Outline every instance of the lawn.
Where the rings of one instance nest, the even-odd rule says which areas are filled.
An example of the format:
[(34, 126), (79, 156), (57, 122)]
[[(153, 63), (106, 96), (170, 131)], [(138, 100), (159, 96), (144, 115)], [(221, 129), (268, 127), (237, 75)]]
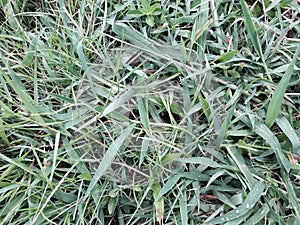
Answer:
[(164, 0), (160, 1), (140, 0), (37, 0), (0, 0), (0, 224), (38, 225), (42, 224), (143, 225), (208, 225), (269, 224), (300, 225), (300, 2), (296, 0), (273, 1), (253, 0)]

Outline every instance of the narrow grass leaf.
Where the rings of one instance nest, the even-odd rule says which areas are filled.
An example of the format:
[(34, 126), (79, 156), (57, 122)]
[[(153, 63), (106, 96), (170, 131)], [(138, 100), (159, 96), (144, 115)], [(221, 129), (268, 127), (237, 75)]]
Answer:
[(255, 205), (259, 200), (261, 196), (264, 193), (265, 185), (264, 183), (259, 181), (254, 186), (252, 190), (250, 191), (245, 200), (242, 204), (235, 209), (219, 217), (205, 223), (203, 224), (209, 225), (218, 224), (222, 224), (226, 221), (228, 222), (232, 220), (236, 219), (244, 215), (255, 206)]
[[(3, 76), (6, 80), (6, 81), (17, 94), (18, 96), (25, 105), (27, 109), (30, 113), (34, 114), (33, 118), (34, 118), (39, 122), (44, 124), (44, 121), (42, 117), (38, 114), (37, 107), (33, 105), (33, 100), (30, 96), (30, 95), (25, 92), (26, 89), (22, 83), (20, 79), (10, 66), (6, 62), (6, 66), (9, 72), (9, 76), (6, 74), (4, 72), (1, 68), (0, 71), (2, 74), (3, 72)], [(4, 62), (7, 61), (3, 59), (2, 54), (1, 56), (1, 57)], [(11, 77), (12, 79), (9, 78)]]
[(100, 178), (104, 175), (106, 171), (109, 167), (117, 154), (118, 150), (126, 139), (131, 133), (133, 129), (133, 126), (128, 126), (130, 127), (126, 128), (118, 138), (114, 140), (108, 149), (100, 163), (89, 185), (85, 195), (84, 199), (87, 199)]
[(224, 169), (220, 170), (217, 170), (219, 171), (215, 172), (213, 176), (211, 177), (206, 186), (207, 187), (212, 183), (219, 177), (223, 175), (225, 172), (226, 174), (226, 170), (222, 170)]
[(31, 174), (34, 176), (41, 178), (42, 180), (46, 180), (44, 178), (35, 172), (34, 173), (33, 169), (26, 165), (15, 160), (13, 160), (6, 156), (1, 153), (0, 154), (0, 159), (4, 160), (5, 161), (10, 164), (12, 164)]
[[(299, 201), (294, 188), (292, 183), (289, 178), (286, 182), (287, 192), (288, 197), (290, 205), (291, 205), (294, 210), (294, 211), (296, 215), (296, 217), (300, 218), (300, 206)], [(296, 187), (297, 189), (299, 188), (297, 187)]]
[(214, 168), (222, 167), (221, 166), (221, 165), (217, 163), (212, 159), (204, 157), (193, 157), (189, 158), (181, 158), (176, 161), (178, 161), (184, 163), (199, 164), (207, 166)]
[(226, 116), (224, 121), (222, 125), (216, 141), (217, 146), (219, 147), (223, 142), (227, 134), (228, 129), (231, 123), (232, 117), (234, 113), (235, 107), (236, 109), (235, 105), (233, 105)]
[(293, 152), (296, 153), (300, 151), (300, 141), (298, 136), (293, 128), (289, 122), (286, 117), (279, 117), (281, 118), (277, 118), (276, 121), (277, 124), (288, 138), (290, 141), (293, 147)]
[(239, 169), (244, 175), (246, 179), (248, 182), (248, 187), (251, 188), (256, 182), (256, 181), (253, 176), (251, 172), (247, 166), (243, 158), (240, 153), (239, 153), (235, 147), (226, 147), (227, 151), (237, 165)]
[(124, 24), (125, 23), (118, 22), (114, 22), (112, 25), (112, 29), (117, 35), (123, 39), (124, 39), (144, 50), (152, 52), (158, 52), (157, 48), (154, 46), (152, 42), (151, 42), (144, 36), (139, 32), (133, 28)]
[(32, 42), (29, 46), (23, 59), (22, 64), (24, 66), (30, 66), (32, 64), (34, 56), (36, 52), (36, 47), (37, 37), (36, 35)]
[(138, 107), (140, 118), (141, 122), (147, 132), (148, 131), (150, 130), (150, 125), (148, 109), (148, 99), (146, 98), (141, 97), (137, 97)]
[(136, 90), (134, 89), (130, 89), (120, 96), (112, 101), (103, 111), (101, 115), (101, 117), (103, 117), (107, 115), (112, 112), (118, 108), (132, 97), (136, 92)]
[(188, 225), (188, 217), (187, 202), (187, 198), (185, 189), (183, 189), (182, 192), (183, 192), (179, 200), (180, 213), (181, 217), (181, 224), (184, 225)]
[(263, 62), (265, 62), (261, 46), (259, 40), (258, 34), (254, 24), (252, 20), (250, 11), (245, 1), (243, 0), (240, 1), (243, 12), (245, 16), (245, 24), (252, 43), (254, 47), (255, 50), (260, 57)]
[(0, 212), (1, 224), (10, 224), (9, 222), (11, 218), (15, 213), (16, 212), (18, 212), (24, 200), (27, 195), (25, 191), (24, 193), (20, 194), (17, 196), (13, 196), (13, 199), (6, 203), (2, 208)]
[(239, 217), (224, 224), (225, 225), (235, 225), (244, 224), (244, 223), (247, 219), (253, 212), (253, 209), (250, 209), (247, 213)]
[(300, 52), (300, 45), (298, 45), (298, 47), (290, 64), (289, 65), (287, 70), (280, 81), (276, 88), (276, 89), (273, 94), (268, 107), (267, 112), (265, 123), (268, 127), (271, 127), (278, 116), (280, 111), (283, 99), (291, 77), (294, 69), (294, 67)]
[(77, 52), (78, 55), (81, 63), (82, 67), (83, 70), (86, 71), (88, 67), (87, 65), (86, 58), (84, 54), (82, 45), (82, 41), (81, 39), (78, 43), (76, 48)]
[(5, 145), (10, 146), (10, 143), (5, 132), (5, 129), (3, 129), (3, 121), (1, 117), (0, 118), (0, 137), (5, 144)]
[(164, 195), (174, 188), (174, 187), (178, 182), (181, 177), (180, 175), (173, 175), (175, 176), (171, 176), (168, 180), (163, 186), (157, 195), (155, 199), (155, 203), (159, 201)]
[(22, 186), (25, 186), (25, 184), (20, 183), (16, 183), (14, 184), (1, 182), (0, 185), (1, 186), (0, 190), (0, 194), (6, 193), (11, 190), (18, 188)]
[(149, 146), (151, 141), (148, 139), (143, 139), (140, 153), (139, 163), (139, 167), (141, 166), (147, 153)]
[(281, 148), (281, 146), (277, 138), (276, 137), (268, 127), (264, 124), (258, 121), (255, 122), (254, 132), (258, 135), (262, 137), (272, 148), (276, 155), (277, 159), (283, 168), (285, 168), (286, 172), (289, 172), (291, 168), (291, 164), (290, 162), (284, 154)]
[(225, 204), (229, 206), (234, 209), (236, 208), (236, 205), (229, 199), (228, 199), (226, 195), (218, 191), (217, 190), (214, 194), (217, 198), (217, 199), (221, 201)]
[(203, 98), (200, 94), (198, 98), (200, 102), (203, 109), (204, 114), (207, 120), (210, 121), (211, 119), (211, 112), (209, 102), (204, 98)]
[[(162, 196), (159, 200), (154, 203), (156, 212), (156, 216), (157, 222), (161, 225), (163, 224), (164, 216), (164, 199)], [(161, 184), (159, 183), (154, 183), (156, 184), (152, 184), (151, 189), (153, 191), (153, 195), (154, 199), (156, 199), (161, 190)]]
[(238, 52), (238, 50), (233, 50), (235, 51), (230, 51), (223, 54), (216, 59), (220, 61), (220, 62), (224, 62), (228, 61), (234, 57)]
[(53, 156), (52, 164), (51, 173), (49, 179), (49, 180), (51, 183), (54, 175), (54, 173), (55, 171), (57, 158), (59, 145), (60, 141), (60, 133), (59, 130), (56, 134), (55, 138), (55, 142)]
[(266, 217), (270, 210), (270, 206), (271, 207), (274, 205), (275, 201), (274, 197), (273, 199), (272, 199), (267, 203), (269, 204), (263, 204), (257, 212), (244, 222), (244, 225), (248, 225), (259, 224), (260, 221), (264, 219), (264, 217)]

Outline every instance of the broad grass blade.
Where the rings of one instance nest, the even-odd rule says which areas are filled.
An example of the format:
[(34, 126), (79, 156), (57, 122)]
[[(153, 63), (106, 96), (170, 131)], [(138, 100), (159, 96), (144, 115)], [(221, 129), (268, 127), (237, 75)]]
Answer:
[(129, 126), (129, 127), (125, 129), (119, 137), (115, 140), (114, 140), (108, 149), (98, 167), (89, 185), (84, 198), (87, 199), (87, 198), (90, 194), (100, 178), (104, 175), (106, 171), (109, 167), (117, 154), (118, 150), (123, 143), (133, 130), (133, 126)]
[(294, 69), (294, 67), (300, 52), (300, 45), (299, 45), (289, 66), (287, 70), (284, 75), (283, 75), (281, 80), (277, 86), (275, 91), (272, 96), (271, 100), (268, 107), (267, 112), (265, 124), (269, 127), (271, 127), (278, 116), (280, 111), (283, 99), (291, 77)]
[(0, 116), (0, 137), (4, 143), (8, 146), (10, 146), (10, 143), (5, 132), (5, 129), (3, 129), (3, 121)]
[(180, 211), (181, 219), (181, 224), (184, 225), (188, 225), (188, 216), (187, 201), (186, 190), (184, 189), (181, 191), (183, 192), (182, 195), (179, 200)]
[(221, 165), (217, 163), (212, 159), (204, 157), (193, 157), (191, 158), (182, 158), (178, 159), (179, 162), (186, 163), (195, 164), (199, 164), (207, 166), (214, 168), (222, 167), (221, 166)]
[(80, 41), (79, 42), (76, 47), (77, 53), (81, 62), (82, 68), (85, 72), (86, 71), (88, 67), (87, 64), (86, 58), (84, 54), (82, 44), (82, 40)]
[(251, 188), (254, 185), (256, 181), (253, 176), (246, 164), (243, 158), (240, 153), (239, 153), (235, 147), (226, 147), (227, 150), (229, 154), (233, 159), (234, 161), (237, 165), (240, 171), (243, 173), (249, 184), (247, 186)]
[(281, 148), (281, 146), (277, 138), (276, 137), (268, 127), (264, 124), (258, 121), (257, 120), (254, 128), (254, 132), (263, 138), (272, 148), (275, 153), (276, 156), (278, 161), (283, 167), (286, 171), (287, 172), (289, 172), (291, 168), (291, 164), (287, 158), (284, 154)]
[(209, 225), (220, 224), (224, 224), (225, 221), (229, 222), (230, 221), (238, 218), (244, 215), (255, 206), (255, 205), (259, 200), (262, 194), (264, 193), (265, 185), (264, 183), (259, 181), (259, 182), (256, 183), (251, 191), (250, 191), (245, 200), (240, 206), (233, 210), (225, 214), (220, 217), (214, 219), (203, 224)]
[(101, 117), (103, 117), (107, 115), (112, 112), (118, 108), (124, 103), (130, 99), (136, 92), (136, 90), (134, 89), (130, 89), (120, 96), (111, 102), (104, 110), (101, 115)]
[[(164, 199), (162, 196), (158, 201), (154, 203), (156, 212), (156, 218), (160, 225), (164, 224), (163, 223), (164, 215)], [(161, 190), (161, 185), (160, 183), (156, 183), (151, 186), (151, 190), (153, 191), (153, 195), (154, 199), (156, 199), (158, 194)]]
[(161, 189), (157, 195), (155, 199), (155, 203), (157, 202), (167, 193), (176, 185), (181, 177), (180, 175), (173, 175), (175, 176), (171, 176)]
[(296, 133), (295, 131), (289, 122), (286, 118), (287, 117), (281, 117), (275, 120), (277, 124), (288, 138), (290, 141), (293, 147), (293, 152), (296, 153), (300, 151), (300, 142), (299, 138)]
[(219, 147), (223, 142), (227, 134), (228, 129), (230, 125), (235, 108), (236, 108), (235, 105), (233, 105), (230, 110), (228, 114), (226, 116), (224, 121), (222, 125), (216, 141), (217, 146)]
[(255, 214), (245, 221), (244, 225), (248, 225), (259, 224), (260, 221), (269, 213), (270, 209), (274, 204), (275, 203), (275, 199), (273, 198), (268, 203), (263, 204), (260, 208)]

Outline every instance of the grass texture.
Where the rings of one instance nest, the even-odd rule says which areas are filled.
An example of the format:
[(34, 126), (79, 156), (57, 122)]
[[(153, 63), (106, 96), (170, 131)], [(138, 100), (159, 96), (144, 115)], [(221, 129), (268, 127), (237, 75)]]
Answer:
[(300, 224), (300, 138), (300, 2), (295, 1), (173, 0), (156, 1), (144, 0), (115, 1), (111, 0), (34, 1), (24, 0), (0, 0), (0, 224), (21, 225), (57, 224), (144, 225), (253, 224)]

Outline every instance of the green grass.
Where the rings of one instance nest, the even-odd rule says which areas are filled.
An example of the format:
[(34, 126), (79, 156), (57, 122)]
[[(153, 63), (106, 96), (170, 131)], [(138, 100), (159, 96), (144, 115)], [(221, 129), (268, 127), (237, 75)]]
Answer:
[(300, 159), (300, 6), (299, 1), (168, 0), (162, 1), (135, 0), (123, 1), (102, 0), (46, 1), (0, 1), (0, 211), (0, 224), (106, 224), (117, 225), (166, 224), (170, 225), (225, 224), (300, 224), (300, 199)]

